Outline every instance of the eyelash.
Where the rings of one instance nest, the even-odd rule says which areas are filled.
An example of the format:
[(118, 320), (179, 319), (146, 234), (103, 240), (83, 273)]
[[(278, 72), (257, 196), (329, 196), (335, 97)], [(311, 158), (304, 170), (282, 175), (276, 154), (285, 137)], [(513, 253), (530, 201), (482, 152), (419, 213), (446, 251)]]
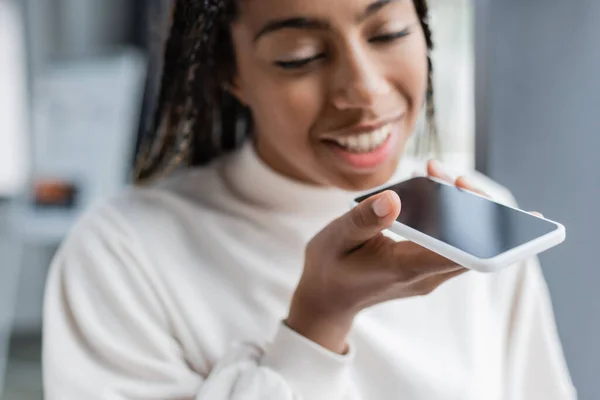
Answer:
[[(275, 65), (283, 69), (287, 70), (300, 69), (307, 66), (309, 64), (314, 61), (324, 58), (326, 56), (323, 54), (319, 54), (309, 58), (287, 61), (276, 61)], [(369, 43), (384, 44), (389, 43), (407, 36), (411, 33), (411, 30), (407, 28), (407, 29), (401, 31), (383, 35), (380, 35), (369, 39)]]
[(294, 69), (299, 69), (306, 66), (310, 63), (319, 59), (324, 58), (324, 55), (320, 54), (309, 58), (289, 61), (278, 61), (274, 63), (278, 66), (283, 69), (289, 70)]
[(388, 34), (382, 35), (377, 36), (369, 40), (369, 42), (374, 43), (387, 43), (408, 36), (411, 32), (412, 31), (408, 28), (401, 31), (396, 32)]

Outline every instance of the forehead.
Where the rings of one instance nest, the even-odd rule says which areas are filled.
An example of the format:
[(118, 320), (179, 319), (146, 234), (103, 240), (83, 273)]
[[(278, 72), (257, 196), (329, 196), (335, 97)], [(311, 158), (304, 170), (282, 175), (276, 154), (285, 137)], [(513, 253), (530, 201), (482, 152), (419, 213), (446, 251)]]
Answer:
[(412, 0), (240, 0), (240, 16), (242, 21), (252, 24), (260, 24), (272, 19), (280, 19), (294, 17), (313, 17), (325, 20), (333, 20), (340, 19), (355, 20), (365, 13), (370, 6), (387, 4), (392, 5), (401, 4), (408, 5), (412, 5)]

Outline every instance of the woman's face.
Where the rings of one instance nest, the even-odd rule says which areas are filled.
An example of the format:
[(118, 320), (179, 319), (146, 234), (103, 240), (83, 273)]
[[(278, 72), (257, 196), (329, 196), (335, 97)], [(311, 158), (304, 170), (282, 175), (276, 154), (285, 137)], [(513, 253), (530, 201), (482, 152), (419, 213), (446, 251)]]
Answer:
[(292, 178), (317, 185), (335, 186), (349, 190), (362, 190), (384, 184), (394, 172), (424, 102), (427, 84), (427, 51), (425, 39), (413, 2), (408, 0), (241, 0), (240, 16), (231, 28), (237, 64), (237, 73), (231, 90), (252, 111), (258, 155), (273, 169)]

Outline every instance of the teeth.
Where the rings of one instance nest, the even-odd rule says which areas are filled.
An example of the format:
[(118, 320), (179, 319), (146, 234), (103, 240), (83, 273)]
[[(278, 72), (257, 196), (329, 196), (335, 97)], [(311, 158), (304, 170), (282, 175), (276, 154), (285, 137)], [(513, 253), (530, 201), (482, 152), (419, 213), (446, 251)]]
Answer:
[(371, 138), (375, 136), (378, 133), (374, 133), (372, 134), (361, 134), (358, 138), (358, 147), (361, 149), (370, 149)]
[[(346, 139), (346, 144), (345, 142), (346, 147), (351, 148), (358, 148), (359, 146), (359, 140), (358, 136), (351, 136)], [(341, 144), (344, 146), (343, 140)]]
[(368, 133), (360, 134), (342, 138), (336, 138), (335, 141), (342, 147), (352, 152), (359, 153), (370, 152), (382, 145), (387, 139), (391, 133), (391, 125), (387, 125), (379, 129)]

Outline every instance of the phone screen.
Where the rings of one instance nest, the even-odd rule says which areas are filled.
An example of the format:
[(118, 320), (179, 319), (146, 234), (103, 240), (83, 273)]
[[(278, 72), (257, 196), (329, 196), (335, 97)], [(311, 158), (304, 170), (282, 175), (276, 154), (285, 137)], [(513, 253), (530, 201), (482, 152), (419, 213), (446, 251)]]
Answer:
[(558, 229), (557, 225), (524, 212), (507, 207), (453, 186), (442, 184), (424, 177), (418, 177), (380, 190), (356, 199), (358, 203), (375, 194), (387, 190), (395, 191), (400, 197), (402, 204), (401, 212), (397, 221), (414, 229), (482, 259), (491, 258)]

